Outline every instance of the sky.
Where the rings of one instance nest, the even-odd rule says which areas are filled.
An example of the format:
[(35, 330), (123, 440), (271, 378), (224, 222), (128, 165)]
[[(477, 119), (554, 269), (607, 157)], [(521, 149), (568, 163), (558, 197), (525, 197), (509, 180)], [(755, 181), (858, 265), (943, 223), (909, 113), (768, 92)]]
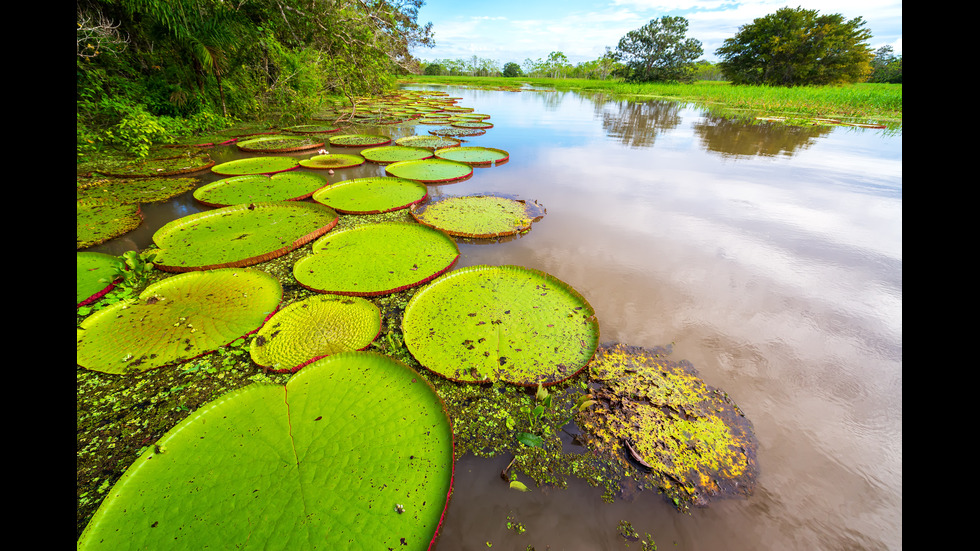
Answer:
[(421, 60), (489, 58), (498, 61), (500, 67), (509, 62), (522, 64), (525, 59), (545, 60), (552, 51), (560, 51), (574, 64), (599, 58), (607, 47), (615, 49), (620, 39), (629, 32), (665, 15), (685, 17), (689, 24), (686, 37), (701, 41), (704, 52), (703, 58), (713, 62), (720, 60), (714, 53), (726, 39), (734, 37), (740, 27), (787, 6), (815, 10), (823, 15), (840, 14), (848, 20), (861, 16), (873, 36), (867, 43), (875, 50), (886, 45), (892, 46), (895, 55), (902, 54), (902, 0), (538, 0), (426, 0), (417, 17), (419, 24), (432, 23), (436, 46), (432, 48), (418, 48), (412, 53)]

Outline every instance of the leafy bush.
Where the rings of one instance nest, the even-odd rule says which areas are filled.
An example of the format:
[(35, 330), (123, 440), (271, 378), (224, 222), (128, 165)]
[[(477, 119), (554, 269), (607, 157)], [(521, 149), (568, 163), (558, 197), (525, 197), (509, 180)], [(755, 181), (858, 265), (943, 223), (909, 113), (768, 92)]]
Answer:
[(121, 147), (127, 152), (138, 157), (144, 157), (148, 155), (151, 146), (156, 142), (169, 140), (169, 135), (166, 128), (153, 116), (146, 112), (143, 107), (139, 106), (125, 115), (119, 123), (105, 133), (108, 142)]

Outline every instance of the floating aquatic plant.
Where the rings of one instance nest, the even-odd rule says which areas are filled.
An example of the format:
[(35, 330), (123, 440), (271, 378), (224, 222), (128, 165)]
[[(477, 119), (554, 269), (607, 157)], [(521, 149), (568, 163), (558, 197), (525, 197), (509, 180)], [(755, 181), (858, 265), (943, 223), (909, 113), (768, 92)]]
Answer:
[(99, 172), (110, 176), (126, 178), (143, 177), (157, 177), (183, 175), (206, 170), (216, 163), (206, 154), (198, 154), (192, 156), (182, 155), (151, 159), (133, 163), (117, 168), (110, 169)]
[(324, 154), (314, 156), (309, 159), (303, 159), (299, 161), (300, 165), (306, 168), (323, 170), (355, 167), (365, 163), (365, 159), (359, 155), (347, 154)]
[(257, 548), (390, 549), (423, 550), (433, 546), (452, 493), (454, 458), (452, 430), (443, 403), (426, 380), (408, 366), (384, 356), (366, 352), (347, 352), (318, 360), (292, 377), (285, 385), (254, 384), (229, 393), (199, 408), (139, 456), (112, 488), (76, 543), (79, 550), (136, 548), (155, 549)]
[(309, 134), (332, 133), (340, 131), (340, 127), (334, 125), (312, 124), (307, 124), (305, 125), (296, 125), (284, 128), (285, 131), (302, 134)]
[(118, 178), (105, 178), (81, 179), (77, 182), (76, 191), (76, 199), (87, 201), (106, 201), (130, 204), (164, 201), (193, 189), (201, 183), (200, 178), (190, 177), (162, 177)]
[(509, 160), (509, 153), (501, 149), (482, 147), (464, 146), (466, 147), (454, 147), (434, 150), (434, 156), (440, 159), (449, 160), (464, 163), (473, 166), (481, 166), (497, 164), (503, 164)]
[(755, 457), (757, 445), (751, 424), (727, 394), (707, 386), (689, 362), (669, 362), (665, 349), (650, 349), (620, 344), (600, 346), (589, 367), (593, 388), (594, 407), (581, 411), (576, 421), (585, 433), (583, 437), (590, 448), (599, 452), (641, 466), (655, 486), (682, 508), (692, 505), (704, 505), (711, 497), (746, 494), (752, 492), (757, 472)]
[(334, 146), (341, 147), (363, 147), (387, 145), (391, 143), (391, 139), (386, 136), (381, 135), (363, 134), (348, 134), (344, 135), (333, 136), (329, 138), (329, 143)]
[(372, 296), (389, 294), (425, 283), (450, 269), (459, 257), (459, 251), (454, 239), (442, 232), (416, 223), (379, 223), (359, 226), (331, 233), (314, 242), (311, 254), (295, 262), (293, 273), (296, 280), (302, 286), (318, 292), (357, 296)]
[(123, 263), (118, 257), (100, 252), (76, 252), (76, 264), (77, 270), (76, 274), (77, 306), (81, 306), (94, 302), (110, 291), (115, 285), (118, 271), (122, 269)]
[(429, 197), (426, 185), (409, 179), (389, 177), (377, 177), (359, 178), (337, 182), (326, 188), (320, 190), (312, 196), (313, 200), (330, 207), (342, 214), (374, 214), (407, 208), (425, 201)]
[(76, 229), (77, 249), (87, 248), (104, 242), (134, 230), (142, 223), (143, 218), (139, 204), (121, 204), (102, 199), (93, 201), (76, 201)]
[(259, 174), (272, 174), (297, 169), (300, 165), (298, 160), (292, 157), (274, 156), (263, 156), (236, 160), (219, 164), (212, 167), (211, 171), (217, 174), (228, 176)]
[(215, 207), (221, 207), (239, 204), (262, 202), (293, 201), (309, 198), (315, 192), (329, 185), (329, 181), (316, 174), (290, 171), (271, 175), (245, 175), (218, 180), (194, 190), (193, 197), (203, 204)]
[(457, 146), (461, 144), (460, 140), (454, 138), (430, 135), (414, 135), (395, 139), (395, 144), (411, 147), (420, 147), (432, 150)]
[(438, 136), (449, 137), (457, 136), (464, 137), (479, 136), (486, 133), (486, 129), (476, 128), (447, 127), (449, 128), (434, 129), (429, 131), (430, 134)]
[(522, 200), (488, 195), (450, 197), (412, 207), (410, 212), (414, 219), (423, 224), (437, 228), (455, 236), (478, 238), (490, 238), (511, 235), (529, 230), (532, 223), (541, 219), (545, 213), (544, 207), (536, 203), (529, 204)]
[(268, 135), (250, 139), (237, 141), (236, 144), (239, 149), (246, 152), (281, 153), (301, 151), (320, 148), (324, 145), (323, 141), (317, 138), (310, 136), (296, 136)]
[(137, 298), (117, 302), (92, 314), (78, 326), (76, 341), (77, 364), (87, 369), (113, 374), (125, 374), (183, 362), (212, 351), (245, 334), (255, 331), (277, 308), (282, 297), (282, 288), (275, 278), (264, 272), (251, 269), (223, 269), (182, 274), (164, 279), (147, 287)]
[(326, 233), (336, 225), (339, 214), (322, 204), (302, 202), (265, 202), (242, 205), (236, 205), (194, 214), (169, 222), (154, 233), (153, 240), (160, 249), (154, 264), (163, 271), (178, 272), (226, 267), (250, 266), (280, 256)]
[(454, 271), (441, 277), (417, 292), (406, 307), (402, 324), (406, 347), (424, 367), (450, 380), (477, 383), (501, 380), (509, 383), (528, 386), (552, 384), (572, 377), (585, 367), (598, 346), (599, 326), (593, 309), (583, 297), (567, 284), (549, 274), (520, 266), (474, 266)]
[(304, 300), (290, 304), (273, 315), (251, 341), (250, 349), (252, 361), (279, 373), (295, 371), (319, 358), (346, 351), (364, 350), (378, 336), (381, 326), (381, 318), (379, 308), (368, 300), (358, 297), (327, 295), (315, 295)]
[(382, 146), (365, 149), (360, 152), (363, 157), (369, 161), (381, 164), (387, 164), (402, 161), (427, 159), (433, 157), (433, 151), (424, 148), (396, 145), (394, 146)]
[(384, 171), (391, 176), (413, 180), (426, 183), (445, 183), (464, 180), (472, 176), (473, 168), (463, 163), (439, 159), (424, 159), (420, 160), (398, 162), (386, 166)]

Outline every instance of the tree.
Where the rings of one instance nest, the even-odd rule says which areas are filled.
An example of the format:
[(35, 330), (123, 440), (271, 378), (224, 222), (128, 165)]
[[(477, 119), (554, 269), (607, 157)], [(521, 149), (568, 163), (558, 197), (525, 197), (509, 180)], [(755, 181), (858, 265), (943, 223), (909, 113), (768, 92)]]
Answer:
[(502, 75), (505, 77), (518, 77), (523, 76), (523, 72), (518, 64), (514, 62), (509, 62), (504, 65)]
[(780, 86), (822, 85), (864, 81), (871, 70), (871, 52), (866, 42), (871, 36), (861, 16), (847, 21), (841, 14), (820, 15), (817, 11), (786, 7), (741, 27), (735, 37), (726, 39), (716, 53), (722, 60), (718, 65), (732, 84), (746, 84)]
[(639, 29), (630, 32), (619, 41), (616, 53), (616, 59), (625, 62), (624, 74), (626, 82), (669, 81), (693, 81), (693, 63), (703, 52), (701, 42), (692, 38), (685, 40), (688, 24), (684, 17), (663, 16), (659, 20), (655, 19)]
[(892, 46), (884, 46), (875, 51), (871, 64), (872, 70), (868, 82), (887, 83), (902, 83), (902, 56), (895, 57)]
[(552, 78), (561, 78), (565, 69), (570, 65), (568, 58), (562, 51), (554, 51), (550, 53), (546, 62), (547, 66), (547, 71)]

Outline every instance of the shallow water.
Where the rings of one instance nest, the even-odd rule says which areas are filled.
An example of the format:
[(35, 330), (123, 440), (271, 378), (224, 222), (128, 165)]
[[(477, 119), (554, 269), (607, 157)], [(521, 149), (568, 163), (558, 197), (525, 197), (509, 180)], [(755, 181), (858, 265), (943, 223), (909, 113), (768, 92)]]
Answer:
[[(498, 474), (510, 459), (462, 459), (457, 463), (454, 495), (437, 549), (526, 549), (627, 549), (616, 529), (622, 519), (654, 537), (660, 549), (702, 550), (813, 549), (901, 549), (902, 539), (902, 131), (823, 127), (801, 128), (744, 124), (708, 115), (693, 106), (657, 101), (633, 103), (560, 92), (510, 92), (415, 86), (446, 91), (463, 105), (491, 115), (495, 127), (465, 143), (508, 150), (510, 162), (477, 170), (468, 181), (429, 187), (433, 198), (493, 191), (539, 202), (548, 212), (527, 235), (497, 244), (462, 244), (459, 266), (515, 264), (543, 270), (567, 282), (586, 297), (597, 312), (604, 341), (646, 346), (673, 344), (672, 360), (689, 359), (706, 383), (727, 392), (753, 424), (759, 443), (757, 488), (750, 498), (718, 501), (688, 514), (678, 513), (657, 494), (643, 492), (630, 501), (602, 502), (600, 490), (574, 480), (566, 491), (535, 488), (527, 494), (509, 490)], [(189, 194), (170, 203), (144, 206), (146, 221), (137, 231), (93, 250), (116, 253), (150, 245), (153, 231), (168, 220), (202, 210)], [(337, 172), (330, 181), (383, 174), (383, 168), (370, 164)], [(431, 125), (378, 127), (392, 137), (427, 133)], [(217, 163), (246, 156), (227, 146), (213, 152)], [(527, 526), (524, 535), (506, 529), (508, 515)]]

